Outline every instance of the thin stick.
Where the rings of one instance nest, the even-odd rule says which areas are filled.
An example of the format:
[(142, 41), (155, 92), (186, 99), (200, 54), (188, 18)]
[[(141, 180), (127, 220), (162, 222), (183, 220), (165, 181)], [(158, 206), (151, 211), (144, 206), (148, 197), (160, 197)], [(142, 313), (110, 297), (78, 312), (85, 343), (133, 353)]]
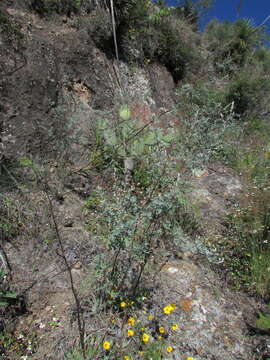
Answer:
[(111, 14), (112, 26), (113, 30), (113, 34), (115, 50), (117, 62), (119, 62), (118, 48), (116, 34), (116, 28), (114, 12), (114, 7), (113, 0), (110, 0)]
[(61, 257), (63, 258), (66, 268), (68, 272), (71, 286), (71, 290), (76, 304), (77, 314), (77, 320), (79, 332), (80, 342), (82, 353), (84, 360), (88, 359), (87, 358), (86, 355), (86, 351), (84, 337), (85, 332), (84, 329), (84, 323), (80, 313), (81, 311), (80, 301), (76, 290), (74, 285), (74, 281), (70, 265), (69, 264), (65, 255), (65, 251), (63, 245), (62, 239), (60, 235), (60, 234), (53, 207), (52, 201), (47, 191), (46, 191), (48, 188), (48, 184), (47, 184), (45, 192), (47, 200), (48, 200), (50, 211), (52, 218), (59, 246), (60, 246), (61, 252)]

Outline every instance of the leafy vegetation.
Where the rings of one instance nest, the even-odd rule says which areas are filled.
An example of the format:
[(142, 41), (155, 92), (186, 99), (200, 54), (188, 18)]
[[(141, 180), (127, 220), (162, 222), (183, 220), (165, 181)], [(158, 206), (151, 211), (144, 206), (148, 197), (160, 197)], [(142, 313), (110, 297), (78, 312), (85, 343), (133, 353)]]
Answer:
[(67, 15), (69, 16), (73, 13), (77, 13), (80, 9), (82, 2), (81, 0), (31, 0), (30, 7), (32, 10), (36, 11), (39, 15), (44, 16), (48, 16), (54, 13)]
[[(234, 23), (229, 22), (219, 23), (213, 20), (207, 27), (206, 34), (209, 44), (208, 46), (213, 55), (213, 60), (214, 64), (218, 70), (222, 70), (223, 73), (230, 73), (235, 71), (240, 66), (247, 66), (257, 49), (261, 47), (268, 38), (264, 27), (253, 26), (250, 20), (246, 19), (239, 19)], [(219, 64), (227, 64), (224, 68)]]
[(245, 119), (245, 116), (249, 116), (253, 113), (254, 114), (259, 114), (263, 111), (267, 111), (266, 95), (270, 88), (270, 82), (268, 78), (253, 78), (246, 70), (245, 72), (241, 72), (231, 80), (228, 91), (226, 95), (226, 101), (230, 103), (234, 103), (234, 109), (236, 114), (242, 118), (240, 119)]
[(10, 18), (9, 14), (2, 8), (0, 6), (0, 33), (3, 39), (7, 44), (11, 44), (18, 49), (18, 47), (21, 43), (24, 37), (20, 29), (20, 26)]
[[(256, 323), (258, 328), (263, 330), (270, 329), (270, 315), (268, 314), (266, 314), (266, 315), (260, 312), (259, 314), (259, 318)], [(268, 306), (269, 312), (270, 310), (270, 304), (269, 302)]]
[[(121, 104), (110, 112), (99, 110), (89, 121), (83, 156), (86, 165), (79, 169), (65, 160), (65, 179), (74, 175), (76, 185), (82, 178), (87, 179), (90, 190), (85, 191), (83, 213), (77, 216), (83, 219), (83, 230), (87, 238), (85, 261), (89, 276), (79, 290), (74, 285), (75, 272), (69, 262), (63, 233), (70, 233), (74, 223), (62, 219), (66, 200), (74, 189), (57, 178), (60, 166), (57, 159), (41, 166), (28, 156), (21, 158), (18, 173), (5, 170), (0, 176), (15, 184), (17, 203), (8, 192), (1, 194), (0, 229), (3, 243), (11, 242), (22, 234), (39, 240), (48, 252), (58, 250), (68, 272), (76, 306), (73, 311), (79, 328), (80, 346), (66, 353), (66, 359), (86, 359), (139, 358), (160, 360), (172, 355), (176, 358), (182, 357), (179, 342), (175, 337), (179, 324), (180, 309), (173, 299), (161, 309), (154, 308), (152, 276), (167, 259), (179, 260), (183, 253), (183, 241), (194, 243), (202, 231), (199, 215), (189, 197), (193, 175), (215, 162), (232, 169), (240, 176), (244, 191), (226, 209), (228, 213), (223, 223), (219, 252), (232, 285), (267, 301), (270, 288), (270, 192), (269, 81), (270, 57), (266, 42), (268, 38), (263, 27), (253, 26), (249, 20), (240, 19), (233, 23), (210, 23), (202, 36), (196, 31), (201, 9), (205, 9), (207, 1), (185, 1), (176, 7), (168, 8), (163, 1), (157, 5), (148, 0), (115, 0), (116, 30), (121, 59), (144, 70), (154, 63), (163, 64), (172, 75), (177, 87), (175, 96), (176, 106), (163, 113), (171, 115), (162, 123), (153, 110), (146, 121), (135, 114), (133, 101), (121, 94)], [(79, 0), (32, 0), (29, 7), (41, 16), (80, 14), (76, 26), (79, 36), (85, 29), (86, 36), (108, 55), (113, 55), (113, 31), (107, 2), (84, 13), (85, 3)], [(21, 39), (19, 28), (11, 22), (6, 13), (0, 10), (0, 35)], [(0, 271), (0, 306), (7, 308), (18, 298), (3, 281), (4, 273)], [(17, 353), (24, 357), (26, 344), (15, 336), (2, 335), (0, 345), (13, 349), (13, 344), (22, 344)], [(269, 315), (260, 314), (256, 326), (261, 329), (270, 329)], [(31, 208), (32, 204), (24, 194), (35, 192), (37, 212)], [(94, 325), (87, 333), (84, 327), (84, 319), (88, 315)], [(48, 322), (51, 331), (60, 328), (58, 317)], [(66, 89), (66, 84), (75, 80), (64, 78), (63, 94), (74, 90), (70, 84)], [(34, 227), (40, 217), (42, 224), (38, 230)], [(60, 119), (66, 124), (66, 110)], [(74, 148), (82, 145), (76, 137)], [(62, 139), (57, 135), (57, 150)], [(119, 81), (122, 92), (125, 86)], [(59, 133), (64, 136), (64, 126)]]
[(1, 268), (0, 270), (0, 307), (6, 307), (15, 300), (17, 299), (17, 295), (15, 292), (11, 291), (9, 291), (8, 286), (4, 279), (5, 275), (4, 271)]
[[(181, 237), (182, 232), (191, 233), (198, 230), (195, 217), (186, 205), (184, 191), (179, 189), (184, 187), (174, 179), (169, 177), (166, 167), (166, 149), (174, 138), (173, 134), (163, 134), (162, 129), (152, 129), (145, 125), (140, 128), (136, 125), (136, 120), (130, 117), (130, 109), (124, 105), (120, 109), (120, 121), (114, 127), (105, 121), (98, 122), (98, 145), (103, 144), (103, 150), (106, 155), (110, 154), (111, 158), (107, 158), (111, 167), (124, 165), (124, 160), (132, 158), (133, 167), (128, 169), (134, 173), (134, 182), (123, 183), (123, 174), (127, 169), (115, 172), (114, 186), (108, 193), (100, 190), (93, 193), (86, 203), (87, 211), (87, 227), (94, 235), (97, 242), (105, 244), (110, 252), (110, 257), (103, 253), (98, 259), (100, 291), (99, 296), (108, 300), (112, 297), (118, 302), (121, 298), (135, 298), (140, 286), (144, 272), (157, 247), (162, 246), (166, 252), (177, 251)], [(93, 165), (100, 167), (99, 163), (94, 162)]]

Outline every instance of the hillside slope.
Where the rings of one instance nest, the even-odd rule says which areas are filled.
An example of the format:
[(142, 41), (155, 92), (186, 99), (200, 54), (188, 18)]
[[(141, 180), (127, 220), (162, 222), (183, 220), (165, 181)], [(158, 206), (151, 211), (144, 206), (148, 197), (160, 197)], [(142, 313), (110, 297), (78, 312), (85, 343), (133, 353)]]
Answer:
[(197, 30), (195, 8), (168, 8), (143, 1), (114, 1), (116, 51), (109, 3), (104, 2), (12, 0), (0, 4), (0, 259), (0, 353), (2, 359), (126, 359), (267, 360), (270, 356), (270, 320), (268, 307), (270, 284), (269, 260), (270, 198), (269, 176), (270, 172), (269, 83), (270, 53), (265, 45), (268, 40), (263, 28), (256, 27), (241, 19), (234, 24), (211, 23), (202, 35)]

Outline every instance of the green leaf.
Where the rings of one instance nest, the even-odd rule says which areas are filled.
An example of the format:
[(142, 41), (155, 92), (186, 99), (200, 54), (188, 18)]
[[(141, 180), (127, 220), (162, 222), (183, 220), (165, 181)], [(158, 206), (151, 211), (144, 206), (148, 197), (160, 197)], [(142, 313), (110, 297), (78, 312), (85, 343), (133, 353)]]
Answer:
[(143, 154), (145, 150), (145, 145), (143, 140), (141, 139), (135, 139), (131, 147), (131, 155), (136, 156)]
[(17, 298), (17, 294), (13, 292), (8, 292), (10, 293), (5, 293), (4, 296), (6, 298), (12, 299), (16, 299)]
[(107, 120), (106, 119), (103, 119), (99, 120), (98, 124), (98, 128), (101, 130), (105, 130), (109, 128), (109, 124)]
[(33, 164), (32, 160), (26, 157), (24, 157), (20, 159), (19, 162), (20, 166), (26, 167), (30, 166), (31, 168), (33, 165)]
[(130, 123), (124, 123), (122, 126), (121, 133), (122, 131), (122, 135), (124, 139), (128, 139), (131, 135), (134, 129), (133, 128)]
[(162, 140), (165, 142), (169, 143), (173, 141), (175, 139), (175, 135), (173, 133), (169, 133), (169, 134), (163, 136)]
[(156, 134), (152, 131), (148, 133), (144, 136), (144, 143), (147, 145), (153, 145), (157, 143), (157, 141)]
[(104, 132), (104, 137), (108, 145), (115, 146), (118, 144), (118, 140), (115, 133), (112, 129), (107, 128)]
[(270, 329), (270, 315), (265, 315), (260, 312), (259, 317), (259, 319), (257, 319), (256, 324), (259, 329), (264, 329), (262, 330), (269, 329)]

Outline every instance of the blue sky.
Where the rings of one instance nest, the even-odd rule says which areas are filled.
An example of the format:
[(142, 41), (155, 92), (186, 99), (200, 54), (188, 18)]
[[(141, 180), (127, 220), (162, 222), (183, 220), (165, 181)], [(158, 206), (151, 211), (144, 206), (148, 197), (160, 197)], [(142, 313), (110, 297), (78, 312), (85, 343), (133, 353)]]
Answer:
[[(244, 18), (248, 18), (252, 20), (254, 25), (259, 26), (270, 14), (270, 0), (243, 0), (243, 5), (239, 13), (239, 17)], [(237, 10), (240, 0), (215, 0), (213, 8), (209, 10), (207, 15), (202, 19), (202, 25), (204, 25), (210, 21), (211, 19), (216, 18), (221, 21), (227, 20), (234, 21), (238, 18)], [(172, 0), (168, 0), (167, 3), (169, 5), (176, 5), (178, 1)], [(265, 24), (267, 28), (268, 33), (270, 33), (270, 18)]]

